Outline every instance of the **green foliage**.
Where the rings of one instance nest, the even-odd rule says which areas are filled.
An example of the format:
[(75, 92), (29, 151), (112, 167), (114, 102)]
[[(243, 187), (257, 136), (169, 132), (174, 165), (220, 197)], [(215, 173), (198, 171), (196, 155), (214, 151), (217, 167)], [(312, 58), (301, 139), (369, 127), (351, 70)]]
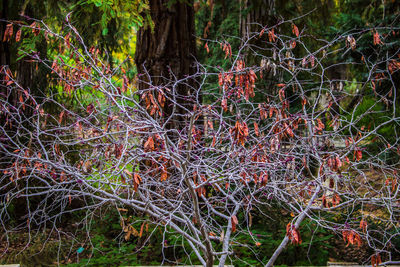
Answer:
[[(114, 243), (113, 240), (108, 239), (103, 235), (95, 235), (91, 240), (93, 247), (90, 252), (92, 257), (86, 258), (81, 259), (78, 263), (68, 264), (68, 266), (107, 266), (135, 265), (136, 265), (137, 261), (137, 255), (134, 253), (136, 245), (133, 243), (124, 243), (119, 246)], [(85, 250), (83, 253), (86, 254)]]
[(135, 37), (136, 31), (146, 24), (153, 25), (151, 20), (148, 15), (149, 9), (148, 1), (141, 1), (137, 0), (133, 1), (109, 0), (80, 0), (69, 8), (73, 12), (71, 20), (78, 22), (76, 26), (79, 32), (83, 34), (85, 40), (91, 45), (97, 45), (103, 50), (110, 52), (114, 51), (123, 52), (132, 51), (131, 42)]
[[(17, 232), (13, 233), (9, 233), (9, 240), (10, 248), (8, 252), (2, 255), (0, 259), (0, 264), (13, 264), (17, 263), (23, 266), (53, 266), (57, 260), (58, 257), (63, 257), (71, 244), (70, 240), (65, 240), (61, 243), (56, 239), (45, 233), (40, 232), (36, 233), (20, 233)], [(1, 240), (4, 246), (6, 244), (5, 239)], [(29, 245), (26, 244), (29, 240)]]
[[(274, 206), (266, 208), (263, 212), (269, 214), (268, 223), (265, 223), (265, 217), (260, 214), (254, 214), (253, 222), (254, 224), (250, 229), (250, 234), (241, 234), (236, 237), (238, 242), (246, 245), (242, 246), (236, 246), (234, 251), (235, 257), (232, 262), (235, 266), (263, 266), (260, 262), (265, 262), (271, 257), (273, 253), (282, 241), (286, 234), (286, 224), (293, 219), (290, 215), (285, 212), (282, 207)], [(303, 242), (299, 245), (289, 244), (276, 261), (276, 265), (302, 266), (300, 265), (325, 266), (331, 253), (334, 235), (326, 230), (319, 227), (313, 222), (306, 220), (301, 225), (299, 231)]]
[[(233, 51), (237, 51), (239, 47), (240, 43), (238, 23), (239, 9), (239, 5), (233, 1), (227, 1), (224, 6), (221, 2), (215, 2), (212, 14), (209, 6), (205, 5), (196, 13), (195, 21), (196, 27), (196, 35), (198, 39), (198, 55), (199, 61), (203, 63), (206, 66), (217, 66), (226, 70), (231, 67), (231, 61), (229, 58), (225, 58), (225, 54), (221, 47), (221, 43), (228, 42), (231, 46)], [(208, 52), (204, 47), (207, 42), (210, 51)], [(208, 21), (211, 21), (211, 26), (207, 28)]]
[[(67, 266), (80, 266), (84, 265), (95, 266), (110, 265), (114, 266), (139, 265), (158, 265), (163, 261), (163, 257), (176, 263), (190, 265), (200, 264), (184, 238), (168, 227), (159, 229), (149, 226), (149, 230), (142, 238), (131, 236), (128, 242), (121, 237), (121, 226), (119, 222), (119, 213), (114, 209), (106, 209), (103, 214), (93, 220), (91, 224), (93, 228), (91, 229), (92, 237), (90, 246), (86, 246), (84, 251), (79, 256), (79, 262)], [(276, 207), (267, 210), (272, 217), (266, 225), (263, 216), (255, 214), (253, 219), (255, 224), (250, 228), (250, 233), (236, 233), (235, 242), (245, 245), (235, 246), (234, 253), (229, 263), (235, 266), (263, 266), (259, 263), (268, 259), (279, 245), (285, 235), (285, 224), (293, 218), (288, 215), (282, 216), (282, 208)], [(297, 265), (326, 265), (332, 249), (333, 235), (322, 228), (317, 227), (315, 223), (304, 221), (299, 230), (303, 241), (301, 245), (289, 245), (278, 260), (276, 264)], [(133, 227), (139, 230), (143, 220), (136, 216), (129, 216), (129, 212), (121, 216), (132, 222)], [(222, 245), (218, 242), (213, 242), (216, 249)]]

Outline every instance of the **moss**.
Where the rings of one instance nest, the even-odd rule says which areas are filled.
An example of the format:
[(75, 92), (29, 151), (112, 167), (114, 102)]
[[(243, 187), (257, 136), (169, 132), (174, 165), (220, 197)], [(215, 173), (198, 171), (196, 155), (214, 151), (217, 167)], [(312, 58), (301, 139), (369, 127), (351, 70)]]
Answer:
[[(51, 237), (47, 234), (41, 233), (32, 233), (30, 237), (28, 233), (11, 233), (9, 236), (9, 242), (8, 251), (0, 258), (0, 264), (19, 264), (22, 266), (56, 266), (58, 259), (62, 260), (68, 252), (71, 246), (71, 242), (68, 240), (59, 240)], [(6, 243), (3, 237), (2, 244)]]

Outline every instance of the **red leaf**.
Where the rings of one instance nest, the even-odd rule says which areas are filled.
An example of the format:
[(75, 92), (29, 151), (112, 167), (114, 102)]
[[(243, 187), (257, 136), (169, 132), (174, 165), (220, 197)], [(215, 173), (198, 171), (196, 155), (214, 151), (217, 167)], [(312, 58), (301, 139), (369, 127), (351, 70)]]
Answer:
[(40, 25), (38, 24), (37, 26), (36, 22), (33, 22), (30, 26), (31, 29), (32, 27), (32, 34), (33, 32), (36, 37), (39, 33), (40, 31)]
[(142, 181), (141, 176), (140, 178), (139, 174), (135, 173), (134, 176), (134, 190), (137, 191), (138, 187), (139, 186), (141, 181)]
[(373, 255), (371, 257), (371, 263), (372, 267), (373, 267), (377, 266), (376, 261), (376, 257), (377, 256)]
[(222, 86), (224, 81), (223, 80), (222, 73), (218, 73), (220, 74), (218, 76), (219, 86)]
[(315, 63), (315, 58), (312, 54), (310, 57), (311, 67), (314, 67)]
[(244, 121), (242, 125), (243, 129), (243, 134), (246, 138), (247, 137), (249, 133), (247, 124), (246, 124)]
[(9, 24), (7, 24), (4, 34), (3, 38), (3, 42), (10, 41), (13, 34), (13, 26), (10, 22)]
[(299, 32), (298, 27), (294, 24), (292, 24), (292, 31), (296, 36), (297, 38), (299, 36)]
[(355, 152), (356, 160), (359, 161), (362, 159), (362, 151), (360, 150), (356, 150)]
[(230, 57), (232, 56), (232, 52), (231, 47), (229, 43), (225, 42), (223, 48), (224, 53), (225, 51), (225, 60), (228, 56)]
[(233, 215), (231, 218), (232, 224), (232, 232), (236, 232), (236, 225), (238, 224), (238, 220), (236, 216), (237, 215)]
[(254, 121), (254, 125), (255, 135), (258, 136), (259, 136), (259, 128), (257, 123), (255, 122)]
[(293, 39), (290, 43), (290, 48), (293, 49), (296, 47), (296, 41), (294, 40)]
[(326, 197), (327, 196), (323, 195), (322, 200), (323, 207), (327, 208), (328, 206), (327, 202)]
[(94, 110), (95, 111), (94, 105), (92, 103), (88, 105), (86, 109), (87, 113), (91, 114)]
[(223, 100), (222, 98), (221, 105), (222, 107), (225, 112), (227, 111), (227, 100), (225, 97)]
[(289, 136), (293, 138), (294, 137), (294, 133), (290, 127), (288, 126), (287, 125), (286, 131)]
[(302, 242), (298, 229), (294, 227), (295, 226), (290, 223), (288, 223), (286, 229), (286, 234), (288, 237), (290, 241), (291, 239), (292, 244), (301, 244)]
[(153, 137), (150, 136), (144, 145), (144, 149), (147, 150), (154, 151), (154, 142)]

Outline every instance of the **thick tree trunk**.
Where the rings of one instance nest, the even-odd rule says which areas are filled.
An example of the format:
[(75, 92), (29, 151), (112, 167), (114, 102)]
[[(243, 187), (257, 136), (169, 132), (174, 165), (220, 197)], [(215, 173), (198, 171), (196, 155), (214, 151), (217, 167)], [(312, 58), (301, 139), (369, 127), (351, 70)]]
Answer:
[[(29, 91), (34, 97), (42, 96), (47, 87), (47, 79), (45, 74), (49, 71), (44, 68), (39, 70), (37, 63), (31, 62), (29, 58), (23, 58), (17, 61), (18, 55), (18, 49), (21, 43), (15, 41), (15, 33), (19, 27), (14, 24), (14, 34), (10, 42), (2, 42), (6, 25), (10, 22), (17, 20), (21, 20), (21, 14), (34, 18), (40, 18), (44, 16), (44, 11), (46, 10), (43, 3), (33, 5), (29, 5), (29, 1), (19, 0), (0, 0), (0, 4), (1, 8), (0, 12), (0, 16), (3, 21), (0, 24), (0, 66), (8, 66), (12, 72), (16, 74), (16, 78), (20, 86)], [(42, 58), (46, 58), (47, 48), (46, 41), (36, 42), (36, 50)], [(11, 94), (6, 101), (12, 103), (17, 96)], [(2, 88), (2, 93), (5, 93), (6, 88)]]
[[(183, 129), (190, 130), (189, 124), (191, 117), (187, 115), (195, 109), (195, 103), (201, 103), (201, 94), (196, 94), (197, 84), (194, 75), (196, 72), (195, 58), (196, 54), (194, 19), (194, 9), (192, 5), (182, 1), (176, 1), (176, 3), (168, 5), (168, 1), (158, 0), (149, 0), (151, 16), (154, 23), (154, 31), (149, 27), (141, 28), (137, 35), (137, 48), (135, 56), (135, 61), (138, 71), (138, 88), (139, 92), (143, 93), (154, 87), (162, 88), (163, 92), (167, 97), (161, 116), (157, 113), (153, 115), (158, 117), (161, 122), (167, 122), (165, 126), (171, 132), (167, 135), (174, 140), (178, 138)], [(202, 230), (202, 234), (206, 242), (206, 249), (203, 253), (206, 262), (206, 266), (212, 266), (214, 262), (211, 245), (208, 239), (208, 233)], [(196, 124), (201, 125), (201, 120), (198, 120)], [(190, 136), (190, 132), (186, 132), (187, 136)]]
[[(3, 38), (6, 27), (6, 23), (4, 22), (0, 22), (0, 65), (9, 65), (10, 61), (9, 50), (8, 45), (6, 42), (2, 42), (2, 38)], [(7, 20), (7, 15), (8, 17), (7, 10), (7, 1), (3, 1), (2, 0), (1, 5), (2, 10), (0, 10), (0, 16), (1, 20)]]
[[(29, 17), (42, 18), (46, 9), (43, 3), (38, 4), (23, 0), (0, 0), (0, 17), (2, 21), (0, 23), (0, 67), (9, 68), (18, 84), (20, 86), (29, 92), (34, 97), (36, 102), (40, 103), (48, 84), (46, 74), (49, 71), (43, 67), (39, 70), (37, 63), (31, 62), (29, 57), (24, 58), (17, 60), (19, 56), (17, 53), (22, 41), (18, 42), (15, 41), (15, 34), (19, 27), (14, 23), (14, 33), (10, 42), (3, 42), (3, 38), (6, 26), (9, 23), (18, 20), (23, 20), (19, 14), (23, 13)], [(33, 130), (34, 126), (31, 121), (35, 106), (32, 103), (30, 99), (23, 108), (20, 108), (19, 99), (20, 90), (6, 85), (3, 81), (4, 75), (0, 74), (0, 114), (1, 143), (0, 152), (0, 169), (8, 168), (15, 159), (7, 151), (12, 151), (17, 148), (14, 143), (30, 144), (31, 138), (29, 129)], [(14, 203), (19, 207), (13, 215), (19, 219), (28, 213), (28, 207), (25, 200), (21, 198)], [(47, 46), (46, 41), (36, 42), (36, 49), (42, 58), (46, 58)], [(2, 109), (6, 109), (11, 112), (15, 112), (13, 116), (8, 116), (9, 112), (2, 113)], [(9, 182), (7, 179), (1, 179), (2, 187)], [(0, 194), (4, 194), (5, 186)], [(30, 204), (35, 206), (35, 200)], [(4, 138), (5, 134), (10, 137)]]
[[(265, 26), (272, 26), (276, 23), (275, 10), (275, 0), (261, 0), (253, 1), (245, 0), (243, 1), (239, 1), (240, 6), (240, 10), (239, 25), (240, 29), (239, 31), (242, 39), (247, 37), (253, 32), (262, 30), (258, 24)], [(252, 8), (247, 11), (250, 7)], [(243, 13), (246, 11), (246, 14)]]
[(197, 94), (194, 94), (195, 83), (195, 79), (190, 78), (176, 85), (176, 81), (186, 78), (196, 72), (195, 61), (196, 52), (194, 30), (194, 13), (193, 6), (180, 1), (168, 7), (167, 1), (157, 0), (150, 0), (151, 17), (154, 22), (154, 32), (148, 27), (140, 29), (137, 35), (137, 49), (135, 59), (139, 75), (138, 89), (142, 92), (150, 88), (149, 82), (153, 86), (161, 86), (168, 89), (164, 91), (171, 100), (167, 100), (163, 109), (162, 120), (170, 119), (167, 125), (167, 129), (181, 129), (188, 123), (187, 110), (193, 110), (194, 104), (200, 99), (195, 99)]
[[(0, 23), (0, 69), (10, 66), (10, 51), (8, 42), (2, 42), (3, 38), (6, 28), (7, 23), (4, 21), (8, 20), (9, 15), (8, 12), (8, 2), (4, 0), (0, 2), (0, 6), (1, 8), (0, 13), (0, 17), (2, 21)], [(0, 76), (0, 101), (5, 101), (1, 104), (0, 102), (0, 106), (2, 109), (4, 105), (8, 100), (11, 104), (14, 101), (11, 94), (10, 96), (6, 85), (5, 78), (5, 74), (1, 73)], [(7, 124), (7, 118), (0, 109), (0, 128), (10, 131), (10, 124)], [(0, 168), (7, 163), (6, 154), (0, 148)], [(3, 145), (6, 145), (3, 140)]]

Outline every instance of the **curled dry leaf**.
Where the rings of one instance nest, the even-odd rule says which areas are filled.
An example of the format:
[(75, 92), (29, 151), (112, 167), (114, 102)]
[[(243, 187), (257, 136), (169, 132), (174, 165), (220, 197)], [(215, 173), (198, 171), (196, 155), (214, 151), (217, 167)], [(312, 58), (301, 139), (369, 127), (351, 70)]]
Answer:
[(17, 32), (16, 34), (15, 41), (18, 42), (21, 40), (21, 27)]
[(294, 24), (292, 24), (292, 31), (296, 36), (297, 38), (299, 35), (299, 31), (298, 27)]
[(236, 215), (232, 215), (231, 217), (232, 225), (232, 232), (236, 232), (236, 227), (238, 223), (238, 219), (237, 219)]

